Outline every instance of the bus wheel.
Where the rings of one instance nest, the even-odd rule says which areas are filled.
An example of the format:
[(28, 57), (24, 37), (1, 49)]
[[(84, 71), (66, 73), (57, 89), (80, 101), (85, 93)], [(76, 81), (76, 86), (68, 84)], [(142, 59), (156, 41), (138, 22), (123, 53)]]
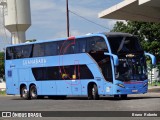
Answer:
[(29, 92), (27, 91), (27, 87), (25, 86), (24, 85), (21, 89), (21, 93), (20, 91), (21, 98), (26, 99), (26, 100), (30, 99)]
[(32, 85), (30, 88), (30, 95), (31, 99), (37, 99), (38, 95), (37, 94), (37, 89), (35, 85)]
[(98, 100), (99, 99), (98, 90), (97, 86), (94, 84), (93, 86), (89, 88), (88, 95), (88, 99), (94, 100)]
[(118, 95), (114, 95), (114, 99), (119, 99), (120, 96)]
[(127, 99), (127, 94), (123, 94), (125, 95), (121, 95), (121, 99)]

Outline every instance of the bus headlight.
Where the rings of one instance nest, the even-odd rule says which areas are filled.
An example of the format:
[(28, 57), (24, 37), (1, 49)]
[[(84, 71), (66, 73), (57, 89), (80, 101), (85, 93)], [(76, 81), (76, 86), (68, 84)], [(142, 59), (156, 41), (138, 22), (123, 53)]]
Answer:
[(117, 86), (124, 88), (126, 87), (122, 84), (118, 83)]

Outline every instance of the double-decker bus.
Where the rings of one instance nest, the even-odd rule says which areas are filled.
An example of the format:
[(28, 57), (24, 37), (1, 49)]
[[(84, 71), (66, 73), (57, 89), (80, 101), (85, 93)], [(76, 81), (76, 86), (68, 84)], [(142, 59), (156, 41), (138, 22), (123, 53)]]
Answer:
[(76, 95), (77, 96), (88, 96), (88, 99), (99, 99), (100, 96), (112, 95), (115, 97), (127, 98), (127, 94), (142, 94), (146, 93), (148, 88), (147, 71), (146, 61), (145, 57), (146, 55), (150, 56), (152, 60), (152, 64), (155, 64), (155, 57), (149, 53), (145, 53), (140, 44), (137, 37), (133, 35), (125, 33), (99, 33), (97, 34), (89, 34), (84, 36), (74, 37), (70, 37), (65, 39), (61, 39), (44, 41), (38, 41), (34, 42), (8, 46), (6, 48), (5, 70), (6, 84), (6, 88), (7, 94), (12, 95), (19, 95), (25, 99), (35, 99), (39, 97), (46, 96), (63, 97)]

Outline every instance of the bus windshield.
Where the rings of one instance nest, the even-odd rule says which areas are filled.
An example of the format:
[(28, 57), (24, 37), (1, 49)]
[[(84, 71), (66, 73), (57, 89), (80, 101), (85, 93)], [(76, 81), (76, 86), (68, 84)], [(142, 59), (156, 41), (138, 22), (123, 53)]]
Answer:
[(137, 80), (139, 81), (147, 79), (147, 70), (145, 56), (144, 57), (144, 52), (137, 38), (138, 37), (131, 36), (133, 37), (119, 36), (120, 37), (114, 36), (115, 37), (111, 36), (113, 37), (108, 37), (108, 39), (111, 49), (112, 53), (118, 55), (119, 60), (119, 64), (116, 68), (115, 66), (115, 78), (118, 80), (124, 81)]
[(144, 56), (139, 56), (135, 58), (133, 58), (119, 59), (119, 64), (116, 68), (116, 79), (123, 81), (135, 80), (142, 81), (146, 79), (147, 79), (147, 69), (146, 65), (145, 58)]
[(111, 50), (113, 54), (129, 53), (135, 53), (141, 51), (143, 51), (141, 46), (138, 41), (137, 37), (108, 37), (109, 45), (110, 43)]

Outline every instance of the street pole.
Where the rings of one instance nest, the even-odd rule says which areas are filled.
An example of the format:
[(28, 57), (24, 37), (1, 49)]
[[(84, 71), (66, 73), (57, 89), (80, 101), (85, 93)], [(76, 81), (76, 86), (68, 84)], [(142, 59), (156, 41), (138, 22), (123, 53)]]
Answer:
[(70, 34), (69, 29), (69, 13), (68, 4), (68, 0), (66, 0), (66, 10), (67, 22), (67, 37), (69, 37), (69, 32)]

